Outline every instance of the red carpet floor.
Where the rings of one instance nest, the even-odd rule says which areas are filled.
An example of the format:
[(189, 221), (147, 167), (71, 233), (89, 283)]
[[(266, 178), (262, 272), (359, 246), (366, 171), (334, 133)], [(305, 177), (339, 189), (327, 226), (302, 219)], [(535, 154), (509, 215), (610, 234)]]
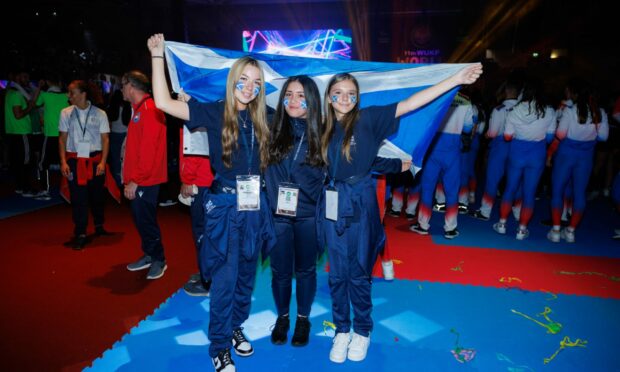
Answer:
[(178, 207), (160, 208), (159, 217), (169, 268), (161, 280), (149, 281), (145, 279), (146, 272), (128, 272), (124, 266), (141, 255), (138, 234), (133, 226), (127, 205), (117, 205), (110, 203), (106, 207), (106, 229), (119, 233), (113, 236), (97, 238), (82, 251), (75, 251), (62, 245), (72, 234), (71, 211), (69, 205), (62, 205), (11, 218), (0, 220), (0, 233), (2, 237), (0, 268), (1, 295), (3, 302), (0, 312), (0, 333), (3, 337), (2, 356), (2, 369), (6, 371), (77, 371), (86, 366), (173, 293), (179, 289), (195, 269), (195, 253), (191, 238), (189, 216)]

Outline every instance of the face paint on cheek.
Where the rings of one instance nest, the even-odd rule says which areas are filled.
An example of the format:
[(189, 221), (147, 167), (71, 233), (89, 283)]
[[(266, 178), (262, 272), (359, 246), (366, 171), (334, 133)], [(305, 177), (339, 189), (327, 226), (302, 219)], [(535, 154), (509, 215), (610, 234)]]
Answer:
[(339, 98), (339, 96), (337, 95), (332, 95), (331, 97), (332, 103), (337, 103)]
[(349, 98), (351, 103), (354, 104), (356, 104), (357, 100), (357, 95), (351, 95)]
[(307, 105), (306, 100), (301, 100), (300, 103), (300, 105), (303, 110), (307, 110), (308, 106)]
[(244, 89), (245, 85), (242, 81), (238, 81), (235, 86), (237, 90), (242, 91)]
[(286, 97), (283, 101), (283, 105), (286, 107), (288, 107), (290, 102), (291, 101), (287, 98)]
[(259, 86), (255, 86), (253, 90), (253, 95), (256, 96), (259, 94), (261, 88)]

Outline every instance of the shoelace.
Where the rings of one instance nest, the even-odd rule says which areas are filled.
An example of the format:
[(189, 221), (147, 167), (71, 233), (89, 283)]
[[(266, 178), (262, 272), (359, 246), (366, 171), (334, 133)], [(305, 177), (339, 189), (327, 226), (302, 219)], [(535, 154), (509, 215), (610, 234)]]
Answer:
[(222, 366), (226, 366), (227, 365), (232, 364), (232, 360), (230, 352), (227, 350), (225, 350), (221, 358), (222, 362)]
[(244, 335), (242, 331), (243, 328), (238, 329), (233, 331), (233, 336), (239, 345), (240, 344), (244, 342), (247, 342), (247, 340)]

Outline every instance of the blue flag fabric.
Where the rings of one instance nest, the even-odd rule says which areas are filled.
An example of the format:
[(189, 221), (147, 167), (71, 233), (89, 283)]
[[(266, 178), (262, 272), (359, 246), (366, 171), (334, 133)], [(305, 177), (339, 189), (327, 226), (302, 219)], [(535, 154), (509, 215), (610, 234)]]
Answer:
[[(280, 89), (288, 77), (296, 75), (308, 75), (316, 82), (322, 95), (329, 80), (335, 74), (345, 72), (351, 73), (359, 82), (361, 107), (390, 104), (406, 98), (418, 91), (440, 82), (463, 68), (467, 64), (410, 64), (333, 60), (240, 52), (167, 41), (165, 52), (173, 90), (177, 92), (181, 89), (191, 96), (203, 102), (213, 102), (224, 98), (226, 79), (229, 70), (236, 59), (249, 54), (261, 63), (264, 71), (267, 104), (275, 109), (280, 93)], [(379, 152), (380, 156), (391, 158), (412, 159), (415, 172), (420, 169), (427, 149), (458, 88), (454, 88), (429, 104), (402, 117), (399, 132), (387, 139)]]

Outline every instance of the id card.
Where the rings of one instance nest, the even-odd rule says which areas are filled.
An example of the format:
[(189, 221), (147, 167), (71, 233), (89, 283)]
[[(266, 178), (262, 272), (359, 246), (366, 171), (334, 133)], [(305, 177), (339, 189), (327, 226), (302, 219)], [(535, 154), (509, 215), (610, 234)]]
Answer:
[(337, 221), (338, 217), (338, 190), (326, 190), (326, 196), (325, 200), (326, 204), (325, 209), (325, 217), (330, 220)]
[(90, 142), (80, 141), (77, 145), (77, 154), (78, 158), (89, 158), (90, 156)]
[(251, 211), (260, 210), (260, 175), (243, 175), (236, 177), (237, 211)]
[(298, 203), (299, 191), (299, 186), (295, 184), (287, 183), (280, 183), (278, 190), (278, 199), (277, 203), (276, 214), (286, 216), (295, 217)]

